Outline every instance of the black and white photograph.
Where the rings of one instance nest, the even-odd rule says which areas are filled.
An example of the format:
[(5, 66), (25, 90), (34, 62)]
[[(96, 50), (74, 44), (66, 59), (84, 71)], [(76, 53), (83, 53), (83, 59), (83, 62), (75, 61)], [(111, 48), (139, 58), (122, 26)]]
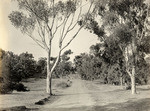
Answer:
[(0, 111), (150, 111), (150, 0), (0, 0)]

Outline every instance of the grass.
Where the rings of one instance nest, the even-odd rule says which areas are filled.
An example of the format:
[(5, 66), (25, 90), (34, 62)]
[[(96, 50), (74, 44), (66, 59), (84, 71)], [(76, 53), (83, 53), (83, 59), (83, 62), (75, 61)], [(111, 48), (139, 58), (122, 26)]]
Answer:
[[(44, 79), (37, 79), (39, 80), (32, 78), (31, 78), (27, 80), (29, 81), (27, 82), (22, 83), (30, 89), (30, 91), (28, 92), (21, 92), (13, 91), (13, 93), (11, 94), (0, 95), (0, 109), (3, 108), (13, 107), (18, 106), (25, 106), (30, 107), (34, 106), (34, 103), (44, 98), (46, 98), (50, 95), (46, 94), (46, 80)], [(56, 83), (57, 84), (62, 81), (58, 79), (53, 79), (52, 83), (53, 85), (52, 90), (53, 88), (53, 93), (61, 93), (61, 91), (58, 91), (56, 87)]]
[[(96, 104), (94, 106), (84, 107), (78, 107), (55, 109), (51, 109), (51, 111), (150, 111), (150, 88), (147, 86), (138, 86), (137, 89), (138, 94), (134, 95), (132, 95), (130, 90), (124, 90), (119, 86), (108, 85), (98, 84), (98, 81), (85, 81), (85, 85), (88, 89), (88, 93), (89, 93)], [(41, 110), (42, 106), (38, 106), (33, 103), (40, 101), (38, 100), (43, 100), (45, 101), (50, 96), (45, 93), (45, 87), (42, 87), (46, 85), (46, 80), (44, 79), (34, 80), (36, 79), (32, 78), (27, 81), (29, 82), (24, 82), (25, 86), (26, 86), (31, 90), (28, 92), (18, 92), (14, 91), (12, 94), (0, 95), (0, 111), (26, 111), (43, 111), (43, 109)], [(67, 84), (65, 79), (55, 79), (51, 82), (53, 82), (53, 88), (52, 86), (53, 91), (56, 95), (62, 93), (65, 88), (66, 90)], [(58, 99), (57, 96), (52, 96), (52, 98), (48, 99), (48, 103), (50, 103)], [(47, 111), (47, 109), (44, 110)]]
[[(142, 99), (135, 101), (129, 101), (121, 103), (111, 103), (107, 105), (99, 106), (92, 106), (86, 107), (88, 106), (84, 107), (86, 106), (80, 107), (64, 108), (60, 108), (50, 109), (50, 111), (150, 111), (150, 99), (148, 98), (146, 99)], [(40, 110), (40, 109), (37, 111), (48, 111), (48, 109), (42, 110), (44, 109)]]
[(89, 90), (94, 90), (94, 93), (91, 93), (92, 98), (93, 98), (97, 105), (94, 107), (94, 111), (150, 111), (150, 89), (148, 85), (142, 86), (137, 86), (137, 94), (133, 95), (131, 94), (131, 90), (125, 90), (120, 86), (106, 85), (98, 84), (98, 81), (92, 81), (94, 82), (86, 81), (86, 86), (87, 86)]
[(149, 111), (150, 109), (150, 104), (149, 106), (150, 102), (150, 99), (148, 98), (146, 99), (142, 99), (135, 101), (129, 101), (122, 103), (112, 103), (107, 105), (101, 106), (96, 106), (94, 107), (94, 111)]
[[(85, 107), (68, 108), (55, 109), (51, 109), (50, 111), (150, 111), (150, 99), (148, 98), (146, 99), (141, 99), (137, 101), (129, 101), (122, 103), (113, 104), (113, 103), (107, 105), (101, 106)], [(15, 107), (11, 108), (11, 110), (9, 108), (1, 109), (0, 111), (39, 111), (41, 110), (39, 109), (29, 109), (24, 106), (19, 106), (21, 107)], [(43, 108), (41, 111), (44, 111)], [(47, 109), (44, 110), (47, 111)]]

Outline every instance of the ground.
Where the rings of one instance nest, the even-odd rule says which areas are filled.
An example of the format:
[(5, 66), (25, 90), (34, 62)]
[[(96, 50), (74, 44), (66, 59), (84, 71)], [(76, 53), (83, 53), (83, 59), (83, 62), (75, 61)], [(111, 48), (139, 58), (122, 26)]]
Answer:
[(34, 80), (31, 79), (30, 82), (25, 82), (25, 86), (26, 84), (31, 90), (32, 91), (26, 92), (14, 92), (11, 94), (4, 95), (0, 95), (0, 108), (3, 109), (10, 107), (19, 106), (24, 106), (29, 109), (25, 109), (27, 110), (32, 109), (32, 110), (45, 111), (150, 111), (150, 88), (147, 86), (138, 86), (137, 91), (138, 92), (136, 95), (132, 95), (130, 91), (131, 90), (124, 90), (119, 86), (108, 85), (100, 84), (99, 80), (95, 81), (87, 81), (76, 78), (74, 78), (73, 80), (72, 78), (72, 83), (71, 87), (64, 88), (56, 87), (57, 85), (56, 84), (60, 83), (63, 81), (68, 81), (65, 79), (57, 79), (53, 80), (53, 91), (55, 95), (51, 97), (50, 98), (44, 105), (35, 105), (34, 103), (40, 100), (40, 99), (47, 98), (48, 96), (45, 92), (45, 87), (44, 87), (46, 82), (44, 79)]

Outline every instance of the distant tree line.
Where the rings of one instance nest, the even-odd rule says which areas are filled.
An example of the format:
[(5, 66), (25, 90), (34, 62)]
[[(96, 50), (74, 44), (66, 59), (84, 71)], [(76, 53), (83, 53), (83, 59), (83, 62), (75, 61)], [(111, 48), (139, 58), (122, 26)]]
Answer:
[[(97, 43), (99, 44), (93, 45), (90, 48), (90, 54), (85, 53), (75, 56), (74, 62), (75, 64), (75, 68), (77, 72), (78, 73), (80, 74), (82, 79), (89, 80), (99, 79), (100, 82), (104, 84), (111, 84), (118, 85), (122, 85), (126, 83), (130, 84), (131, 81), (129, 76), (126, 72), (125, 68), (125, 64), (122, 58), (121, 52), (117, 49), (119, 48), (111, 47), (111, 49), (105, 46), (105, 45), (101, 43)], [(141, 56), (139, 59), (136, 69), (137, 71), (135, 78), (136, 78), (136, 83), (139, 84), (143, 85), (144, 84), (148, 84), (149, 82), (150, 75), (149, 73), (150, 69), (150, 65), (144, 58), (144, 56)]]
[[(7, 51), (0, 49), (0, 93), (10, 93), (14, 90), (25, 90), (25, 86), (22, 83), (23, 78), (24, 80), (32, 77), (37, 78), (46, 78), (47, 68), (47, 59), (45, 58), (39, 58), (38, 62), (34, 59), (33, 55), (27, 52), (23, 53), (22, 53), (19, 55), (14, 54), (13, 52)], [(53, 78), (58, 78), (62, 76), (70, 73), (72, 69), (72, 63), (68, 60), (71, 59), (67, 56), (72, 53), (71, 50), (69, 50), (65, 52), (64, 53), (61, 57), (60, 62), (58, 66), (54, 72)], [(56, 59), (55, 57), (51, 57), (51, 66), (53, 65)], [(18, 89), (20, 87), (23, 89)]]
[[(66, 50), (60, 57), (59, 63), (58, 64), (54, 71), (53, 78), (62, 78), (60, 77), (65, 76), (71, 73), (74, 73), (75, 71), (73, 64), (70, 60), (70, 59), (69, 55), (73, 53), (71, 50)], [(41, 78), (46, 78), (47, 74), (47, 59), (42, 57), (37, 61), (37, 71), (39, 73), (35, 76), (39, 76)], [(52, 57), (50, 58), (51, 68), (52, 66), (55, 62), (56, 61), (56, 57)]]

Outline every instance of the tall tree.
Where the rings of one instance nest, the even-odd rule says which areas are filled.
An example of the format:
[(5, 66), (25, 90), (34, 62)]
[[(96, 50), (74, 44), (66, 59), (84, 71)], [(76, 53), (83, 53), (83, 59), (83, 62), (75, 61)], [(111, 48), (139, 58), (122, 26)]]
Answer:
[[(51, 83), (52, 79), (52, 74), (59, 61), (61, 53), (75, 38), (83, 27), (84, 24), (80, 27), (77, 26), (81, 16), (82, 12), (82, 2), (77, 0), (66, 0), (65, 2), (61, 1), (49, 0), (16, 0), (18, 4), (19, 8), (20, 11), (13, 11), (9, 16), (9, 18), (13, 25), (21, 30), (21, 32), (27, 35), (31, 38), (42, 48), (47, 52), (47, 85), (46, 90), (48, 94), (52, 95)], [(51, 52), (55, 49), (52, 49), (52, 45), (54, 41), (54, 37), (59, 39), (58, 45), (59, 49), (56, 61), (55, 62), (51, 68), (50, 64)], [(88, 9), (86, 13), (87, 14), (88, 14), (92, 6), (93, 2), (88, 6)], [(72, 32), (73, 32), (72, 36), (70, 38), (66, 37)], [(69, 38), (70, 40), (67, 39)]]
[[(117, 46), (122, 52), (124, 59), (126, 70), (126, 71), (129, 75), (131, 79), (131, 88), (132, 94), (135, 94), (136, 92), (135, 79), (137, 62), (138, 60), (138, 56), (144, 53), (149, 53), (149, 49), (150, 45), (144, 40), (145, 38), (148, 42), (149, 41), (148, 30), (149, 21), (148, 19), (150, 14), (149, 11), (150, 9), (148, 4), (142, 0), (117, 0), (119, 1), (113, 0), (108, 0), (104, 1), (100, 0), (95, 0), (95, 6), (93, 9), (93, 13), (90, 15), (94, 15), (93, 17), (90, 18), (88, 23), (90, 23), (85, 27), (88, 29), (92, 32), (96, 34), (105, 44), (109, 45), (111, 43), (110, 42)], [(100, 18), (103, 22), (101, 24), (99, 21)], [(96, 15), (99, 15), (97, 16), (99, 17), (95, 16)]]

